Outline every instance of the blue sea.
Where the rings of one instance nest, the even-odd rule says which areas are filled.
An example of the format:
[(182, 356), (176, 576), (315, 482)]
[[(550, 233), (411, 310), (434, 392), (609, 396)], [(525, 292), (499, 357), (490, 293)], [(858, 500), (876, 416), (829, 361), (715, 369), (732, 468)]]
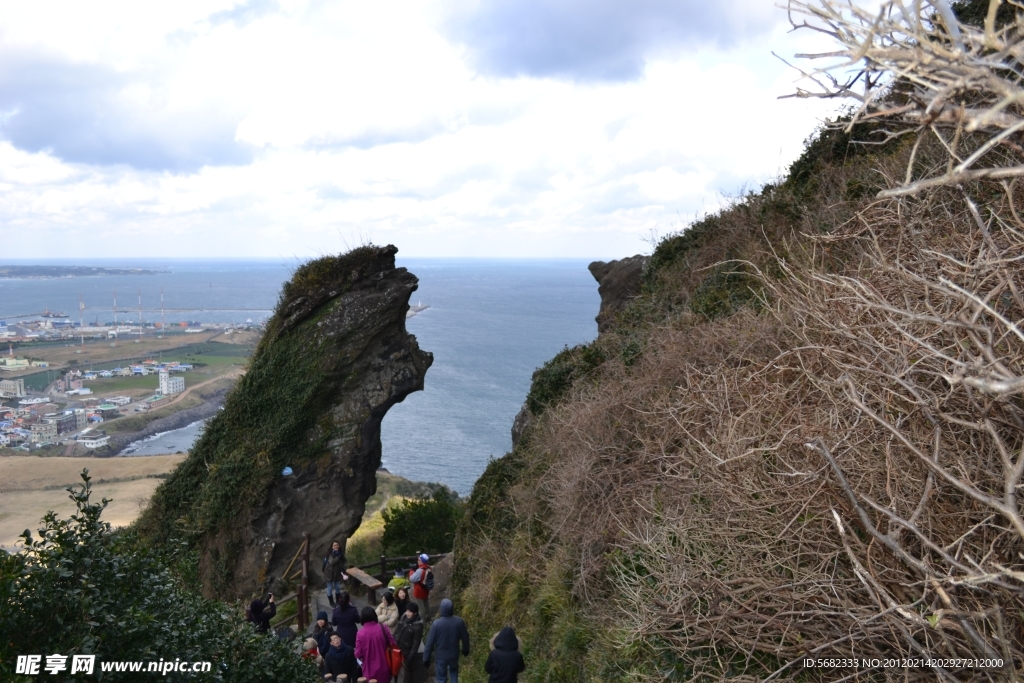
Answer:
[[(587, 270), (588, 260), (398, 259), (398, 263), (418, 276), (421, 284), (411, 300), (430, 307), (407, 321), (408, 331), (416, 336), (422, 349), (434, 353), (434, 363), (426, 375), (425, 388), (391, 409), (382, 423), (383, 466), (409, 479), (443, 482), (461, 494), (467, 494), (491, 457), (499, 457), (511, 448), (510, 428), (530, 386), (532, 372), (562, 348), (591, 340), (596, 336), (597, 284)], [(145, 268), (169, 272), (155, 275), (104, 276), (45, 280), (0, 280), (0, 320), (11, 320), (14, 316), (50, 310), (77, 315), (80, 294), (86, 303), (86, 322), (113, 320), (113, 293), (116, 289), (118, 309), (138, 307), (138, 290), (142, 290), (142, 309), (159, 309), (161, 287), (168, 310), (167, 321), (238, 322), (267, 318), (275, 304), (281, 287), (299, 263), (274, 260), (113, 259), (80, 261), (3, 261), (16, 264), (55, 264)], [(140, 443), (134, 455), (186, 450), (202, 427), (195, 425)], [(145, 321), (159, 320), (159, 312), (142, 313)]]

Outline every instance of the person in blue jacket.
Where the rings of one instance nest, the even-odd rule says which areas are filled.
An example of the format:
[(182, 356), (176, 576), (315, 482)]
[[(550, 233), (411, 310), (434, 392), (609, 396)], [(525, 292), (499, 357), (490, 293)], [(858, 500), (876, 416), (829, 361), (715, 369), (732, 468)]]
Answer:
[(436, 652), (436, 661), (435, 670), (437, 683), (458, 683), (459, 655), (460, 642), (463, 657), (470, 654), (470, 641), (467, 627), (463, 619), (453, 614), (453, 602), (445, 597), (440, 604), (438, 617), (431, 626), (426, 640), (423, 658), (425, 667), (429, 665), (432, 653)]

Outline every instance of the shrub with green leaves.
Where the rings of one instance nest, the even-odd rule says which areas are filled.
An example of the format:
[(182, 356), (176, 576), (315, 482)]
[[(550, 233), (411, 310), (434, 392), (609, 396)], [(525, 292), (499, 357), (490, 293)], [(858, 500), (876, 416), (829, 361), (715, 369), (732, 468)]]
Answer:
[(384, 528), (382, 541), (386, 554), (409, 555), (419, 552), (436, 553), (452, 551), (456, 529), (461, 512), (461, 508), (455, 495), (449, 490), (439, 490), (430, 498), (405, 500), (400, 506), (383, 510)]
[[(100, 516), (109, 501), (91, 502), (90, 477), (85, 469), (82, 486), (67, 488), (77, 507), (77, 513), (64, 520), (51, 511), (44, 518), (37, 538), (27, 530), (23, 535), (24, 553), (0, 555), (0, 680), (14, 680), (13, 665), (18, 655), (97, 655), (93, 680), (138, 680), (138, 674), (100, 672), (104, 661), (212, 661), (210, 674), (169, 674), (163, 678), (217, 681), (317, 681), (316, 669), (275, 637), (259, 635), (238, 609), (204, 598), (184, 587), (167, 567), (170, 559), (138, 546), (132, 534), (116, 532)], [(61, 679), (67, 681), (87, 680), (80, 674)]]
[(526, 401), (529, 410), (535, 415), (541, 414), (545, 408), (558, 402), (566, 393), (576, 380), (587, 375), (602, 364), (605, 360), (604, 352), (595, 341), (589, 344), (579, 345), (571, 348), (567, 346), (553, 358), (545, 363), (542, 367), (533, 373), (531, 388)]

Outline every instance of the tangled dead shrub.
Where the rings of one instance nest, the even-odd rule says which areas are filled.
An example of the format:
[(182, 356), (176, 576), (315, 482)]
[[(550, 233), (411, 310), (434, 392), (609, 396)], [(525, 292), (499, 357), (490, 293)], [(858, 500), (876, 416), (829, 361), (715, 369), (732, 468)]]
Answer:
[(606, 624), (624, 650), (643, 643), (658, 668), (687, 676), (758, 679), (835, 678), (834, 673), (802, 668), (804, 657), (993, 659), (987, 670), (939, 666), (873, 674), (923, 680), (1003, 679), (1024, 666), (1024, 530), (1020, 510), (1024, 464), (1024, 339), (1018, 324), (1024, 317), (1024, 224), (1013, 219), (1011, 191), (1002, 197), (1004, 212), (984, 217), (964, 193), (953, 190), (878, 202), (833, 236), (811, 238), (807, 261), (782, 264), (784, 278), (764, 278), (771, 315), (746, 311), (720, 322), (655, 331), (638, 365), (606, 364), (602, 381), (546, 416), (533, 443), (544, 444), (551, 466), (539, 490), (552, 536), (576, 549), (576, 592), (595, 606), (609, 597), (592, 588), (611, 560), (615, 584)]

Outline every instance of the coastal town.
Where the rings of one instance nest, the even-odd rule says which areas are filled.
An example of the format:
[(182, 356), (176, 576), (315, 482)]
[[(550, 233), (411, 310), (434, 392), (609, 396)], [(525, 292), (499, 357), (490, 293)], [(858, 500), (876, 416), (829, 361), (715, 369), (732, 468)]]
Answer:
[[(0, 405), (0, 446), (28, 451), (52, 444), (77, 443), (90, 451), (108, 445), (109, 438), (101, 426), (104, 421), (119, 418), (130, 411), (143, 412), (168, 404), (175, 395), (185, 391), (185, 379), (171, 374), (192, 371), (193, 365), (175, 362), (161, 363), (151, 358), (138, 365), (97, 371), (70, 370), (56, 382), (47, 395), (29, 396), (23, 379), (0, 379), (0, 400), (12, 400), (10, 405)], [(135, 401), (129, 396), (96, 396), (87, 384), (99, 379), (119, 377), (141, 377), (152, 376), (156, 378), (152, 394)]]
[[(102, 324), (82, 325), (59, 313), (46, 313), (33, 319), (0, 322), (0, 343), (8, 347), (0, 357), (0, 450), (71, 455), (103, 452), (110, 442), (110, 422), (129, 416), (145, 417), (178, 401), (190, 386), (222, 377), (230, 367), (242, 362), (259, 334), (259, 325), (247, 320), (244, 324), (146, 323), (135, 325)], [(198, 366), (203, 368), (197, 381), (186, 380), (187, 373), (193, 373)], [(231, 358), (231, 363), (216, 362)]]

